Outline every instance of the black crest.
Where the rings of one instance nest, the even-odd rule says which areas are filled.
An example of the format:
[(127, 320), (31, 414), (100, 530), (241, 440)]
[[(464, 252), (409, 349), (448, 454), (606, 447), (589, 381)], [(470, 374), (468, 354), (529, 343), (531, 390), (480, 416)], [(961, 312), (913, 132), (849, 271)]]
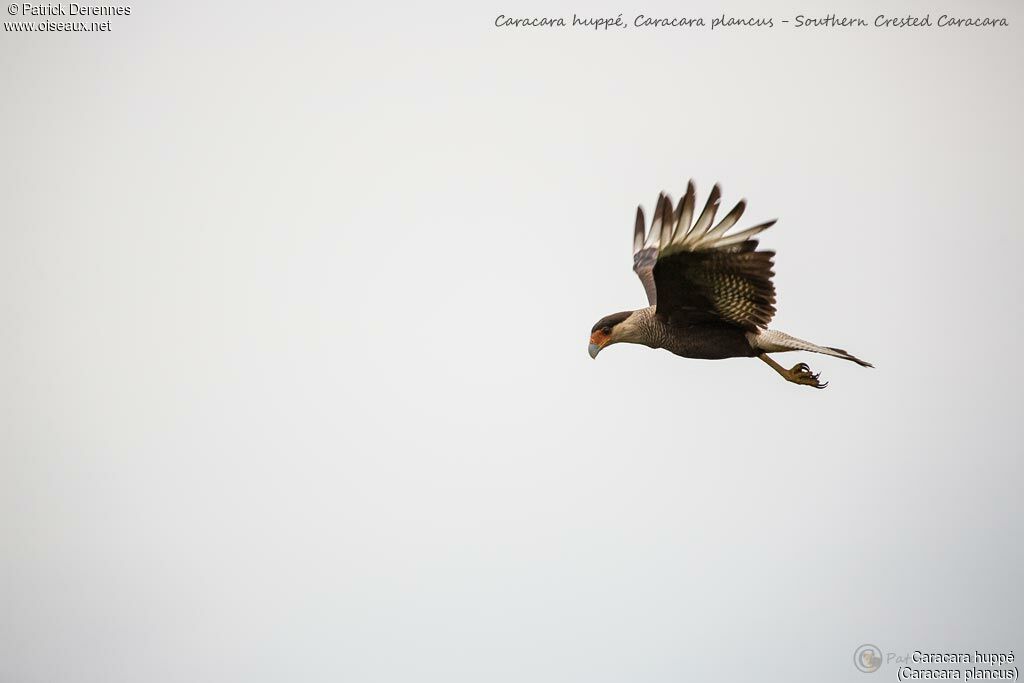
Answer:
[(606, 316), (597, 322), (592, 329), (592, 333), (600, 329), (605, 328), (610, 329), (627, 319), (632, 313), (632, 311), (625, 311)]

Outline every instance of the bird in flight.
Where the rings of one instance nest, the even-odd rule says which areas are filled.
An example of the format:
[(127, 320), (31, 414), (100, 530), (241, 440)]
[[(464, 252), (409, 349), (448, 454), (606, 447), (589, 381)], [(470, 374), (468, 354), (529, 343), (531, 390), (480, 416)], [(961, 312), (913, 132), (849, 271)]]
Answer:
[(788, 351), (808, 351), (846, 359), (867, 367), (873, 366), (842, 349), (816, 345), (767, 327), (775, 312), (773, 252), (760, 250), (755, 236), (775, 224), (774, 220), (732, 233), (747, 204), (742, 200), (712, 228), (722, 195), (716, 184), (695, 223), (695, 187), (691, 180), (684, 196), (674, 208), (668, 195), (660, 194), (648, 232), (642, 207), (638, 207), (634, 235), (634, 268), (646, 291), (649, 307), (607, 315), (593, 326), (588, 351), (593, 359), (607, 346), (618, 343), (634, 343), (667, 350), (684, 358), (719, 359), (738, 357), (758, 357), (789, 382), (821, 389), (828, 385), (803, 362), (786, 369), (767, 354)]

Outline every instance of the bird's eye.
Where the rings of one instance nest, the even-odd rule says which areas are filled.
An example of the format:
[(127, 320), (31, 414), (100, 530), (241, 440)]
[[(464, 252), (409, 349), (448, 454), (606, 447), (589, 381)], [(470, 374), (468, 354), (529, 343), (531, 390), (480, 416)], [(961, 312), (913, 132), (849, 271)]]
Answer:
[(601, 329), (603, 333), (607, 335), (611, 333), (611, 327), (606, 326)]

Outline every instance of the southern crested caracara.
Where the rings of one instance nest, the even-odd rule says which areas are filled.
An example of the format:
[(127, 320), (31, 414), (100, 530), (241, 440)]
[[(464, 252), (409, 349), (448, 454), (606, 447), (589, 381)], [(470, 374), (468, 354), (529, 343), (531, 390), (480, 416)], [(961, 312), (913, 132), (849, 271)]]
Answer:
[(659, 196), (650, 229), (646, 234), (643, 209), (638, 207), (634, 237), (634, 268), (645, 288), (650, 306), (645, 308), (613, 314), (602, 318), (592, 329), (588, 353), (595, 359), (602, 348), (617, 343), (634, 343), (667, 350), (679, 356), (702, 359), (721, 359), (735, 357), (759, 357), (788, 381), (817, 388), (827, 386), (802, 362), (787, 370), (769, 357), (768, 353), (798, 350), (830, 355), (873, 367), (841, 349), (816, 345), (767, 327), (775, 312), (775, 292), (772, 280), (774, 251), (757, 251), (758, 243), (753, 237), (773, 225), (774, 220), (730, 234), (746, 207), (743, 199), (716, 225), (712, 227), (720, 199), (720, 189), (716, 184), (695, 223), (695, 189), (691, 180), (683, 198), (674, 209), (668, 196)]

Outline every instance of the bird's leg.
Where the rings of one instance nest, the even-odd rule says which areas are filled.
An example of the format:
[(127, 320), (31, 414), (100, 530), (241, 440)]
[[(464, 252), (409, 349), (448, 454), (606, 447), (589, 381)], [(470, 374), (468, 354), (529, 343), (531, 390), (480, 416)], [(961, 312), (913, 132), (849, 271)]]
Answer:
[(788, 370), (784, 368), (765, 353), (761, 353), (758, 357), (770, 366), (779, 374), (788, 381), (802, 385), (810, 386), (821, 389), (827, 386), (828, 382), (820, 383), (818, 380), (820, 373), (812, 373), (809, 367), (804, 363), (800, 363)]

